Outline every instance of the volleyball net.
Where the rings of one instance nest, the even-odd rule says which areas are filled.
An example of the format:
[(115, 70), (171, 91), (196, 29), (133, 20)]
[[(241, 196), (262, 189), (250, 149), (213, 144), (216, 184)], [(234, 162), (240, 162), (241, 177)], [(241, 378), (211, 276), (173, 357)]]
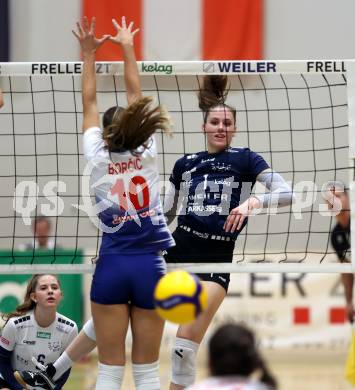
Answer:
[[(343, 182), (351, 194), (354, 166), (354, 135), (352, 131), (355, 89), (353, 80), (354, 64), (350, 61), (251, 61), (217, 62), (140, 62), (138, 66), (141, 74), (143, 94), (153, 96), (157, 102), (166, 105), (174, 124), (172, 139), (158, 133), (159, 167), (163, 191), (176, 160), (184, 154), (206, 150), (206, 139), (201, 130), (203, 116), (198, 106), (197, 94), (203, 75), (228, 74), (230, 89), (226, 103), (237, 109), (237, 131), (232, 146), (249, 148), (262, 155), (272, 168), (283, 176), (293, 189), (295, 200), (292, 205), (276, 210), (269, 209), (249, 218), (249, 222), (238, 238), (235, 250), (233, 264), (185, 264), (186, 269), (195, 272), (263, 272), (352, 272), (352, 264), (339, 264), (331, 246), (330, 233), (335, 222), (334, 215), (328, 209), (324, 196), (325, 187), (332, 182)], [(97, 257), (101, 236), (90, 207), (94, 204), (93, 194), (83, 178), (85, 163), (82, 152), (81, 62), (73, 63), (0, 63), (0, 86), (4, 92), (5, 104), (0, 111), (0, 251), (0, 273), (17, 273), (40, 272), (72, 273), (93, 272), (91, 260)], [(126, 99), (122, 63), (97, 63), (97, 94), (100, 114), (113, 105), (126, 106)], [(41, 215), (47, 216), (51, 220), (53, 249), (49, 252), (36, 250), (34, 233), (31, 225), (35, 217)], [(256, 184), (254, 193), (264, 193), (264, 188)], [(47, 259), (50, 264), (42, 264), (44, 255)], [(82, 255), (87, 260), (81, 264)]]

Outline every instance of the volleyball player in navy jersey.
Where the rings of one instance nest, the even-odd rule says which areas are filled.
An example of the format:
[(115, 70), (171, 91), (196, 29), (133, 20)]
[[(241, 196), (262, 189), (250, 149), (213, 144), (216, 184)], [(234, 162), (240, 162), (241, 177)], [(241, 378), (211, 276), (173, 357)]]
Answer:
[[(166, 210), (173, 205), (167, 215), (169, 223), (175, 216), (178, 205), (179, 194), (184, 207), (179, 209), (178, 226), (173, 235), (176, 241), (176, 247), (172, 247), (167, 250), (166, 259), (171, 262), (231, 262), (236, 239), (246, 222), (246, 217), (256, 208), (289, 205), (293, 198), (292, 191), (280, 175), (272, 171), (262, 157), (247, 148), (231, 148), (230, 144), (236, 131), (235, 122), (235, 110), (225, 104), (227, 78), (218, 76), (204, 78), (204, 84), (199, 96), (200, 106), (204, 113), (204, 122), (201, 129), (206, 133), (208, 151), (184, 156), (176, 162), (170, 179), (171, 187), (166, 196)], [(180, 389), (193, 384), (195, 378), (197, 349), (214, 315), (226, 295), (229, 282), (229, 274), (212, 273), (199, 275), (206, 287), (208, 295), (208, 308), (194, 323), (179, 327), (175, 345), (172, 351), (172, 380), (171, 389)], [(58, 376), (67, 369), (84, 354), (90, 352), (94, 347), (96, 336), (93, 322), (89, 321), (73, 344), (82, 354), (75, 353), (74, 348), (68, 348), (55, 364)], [(270, 192), (263, 195), (251, 196), (252, 187), (256, 181), (262, 182)], [(186, 193), (178, 190), (188, 189)]]
[[(292, 190), (280, 175), (272, 171), (262, 157), (248, 148), (231, 148), (231, 142), (236, 132), (236, 110), (225, 104), (228, 80), (226, 76), (205, 76), (199, 96), (199, 105), (203, 113), (202, 131), (205, 133), (207, 141), (207, 151), (186, 155), (176, 162), (170, 178), (171, 186), (167, 192), (165, 210), (174, 205), (167, 214), (169, 222), (174, 218), (178, 209), (178, 226), (173, 235), (177, 246), (169, 249), (165, 257), (167, 262), (208, 262), (215, 263), (232, 261), (236, 239), (247, 222), (247, 217), (253, 210), (270, 206), (285, 206), (290, 204), (293, 198)], [(208, 308), (193, 323), (179, 326), (175, 344), (172, 351), (172, 378), (170, 389), (180, 389), (193, 384), (195, 378), (196, 356), (199, 345), (214, 315), (226, 295), (230, 279), (229, 274), (221, 273), (199, 274), (206, 288), (208, 296)], [(269, 192), (258, 196), (251, 195), (251, 191), (256, 181), (262, 182)]]
[(4, 102), (2, 89), (0, 87), (0, 108), (4, 106)]
[[(350, 202), (349, 195), (342, 182), (336, 182), (334, 183), (329, 183), (328, 188), (328, 207), (333, 210), (336, 208), (338, 212), (335, 217), (336, 221), (336, 225), (333, 228), (331, 234), (331, 242), (340, 263), (346, 263), (350, 262), (351, 253), (350, 236), (351, 238), (350, 229)], [(349, 322), (353, 324), (355, 312), (353, 301), (354, 275), (351, 273), (344, 273), (340, 275), (344, 289), (346, 305), (346, 314)]]

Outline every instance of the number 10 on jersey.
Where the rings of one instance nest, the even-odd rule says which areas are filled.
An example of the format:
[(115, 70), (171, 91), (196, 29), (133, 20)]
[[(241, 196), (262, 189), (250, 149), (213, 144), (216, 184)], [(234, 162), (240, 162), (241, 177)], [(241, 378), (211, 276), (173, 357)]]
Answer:
[(150, 202), (149, 187), (144, 177), (140, 176), (135, 176), (130, 179), (128, 185), (122, 178), (118, 178), (115, 183), (111, 188), (110, 193), (113, 196), (117, 195), (118, 201), (119, 206), (122, 211), (127, 211), (131, 208), (129, 202), (133, 207), (137, 211), (144, 209), (148, 207)]

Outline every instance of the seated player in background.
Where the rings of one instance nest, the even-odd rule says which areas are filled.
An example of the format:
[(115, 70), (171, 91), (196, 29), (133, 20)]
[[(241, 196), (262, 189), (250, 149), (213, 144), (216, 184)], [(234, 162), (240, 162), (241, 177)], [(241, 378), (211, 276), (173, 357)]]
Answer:
[[(32, 358), (36, 359), (39, 364), (45, 365), (56, 360), (77, 335), (77, 326), (75, 322), (57, 312), (57, 308), (62, 298), (62, 294), (58, 278), (53, 275), (45, 275), (35, 274), (28, 283), (24, 300), (13, 312), (3, 316), (6, 321), (1, 333), (0, 342), (0, 389), (22, 390), (28, 385), (58, 390), (62, 388), (69, 376), (71, 370), (67, 370), (55, 384), (42, 375)], [(36, 380), (23, 382), (20, 372), (24, 370), (39, 371)]]
[(239, 324), (225, 324), (215, 331), (209, 342), (208, 349), (208, 357), (210, 377), (186, 389), (193, 390), (229, 390), (233, 389), (238, 390), (277, 390), (277, 383), (275, 379), (268, 369), (257, 347), (253, 332), (244, 326)]
[[(336, 224), (333, 228), (331, 234), (331, 242), (334, 249), (340, 262), (350, 262), (350, 213), (350, 204), (349, 195), (342, 181), (328, 184), (328, 205), (329, 209), (334, 210), (335, 214)], [(351, 273), (341, 273), (341, 278), (344, 289), (346, 304), (346, 314), (349, 322), (353, 323), (355, 314), (353, 300), (353, 295), (354, 275)]]
[(21, 250), (53, 249), (56, 245), (55, 244), (55, 240), (50, 236), (52, 227), (50, 219), (45, 216), (41, 215), (35, 217), (32, 222), (31, 229), (32, 227), (33, 237), (31, 242), (23, 245), (20, 245), (19, 248)]
[(52, 389), (48, 384), (55, 382), (56, 384), (65, 373), (77, 362), (92, 351), (97, 346), (96, 339), (96, 335), (92, 317), (84, 324), (83, 328), (66, 349), (59, 357), (56, 361), (51, 362), (46, 365), (41, 367), (41, 373), (35, 372), (28, 370), (22, 371), (17, 373), (27, 385), (31, 385), (36, 377), (39, 376), (39, 380), (43, 380), (40, 378), (46, 378), (47, 384), (41, 385), (42, 389), (47, 390)]

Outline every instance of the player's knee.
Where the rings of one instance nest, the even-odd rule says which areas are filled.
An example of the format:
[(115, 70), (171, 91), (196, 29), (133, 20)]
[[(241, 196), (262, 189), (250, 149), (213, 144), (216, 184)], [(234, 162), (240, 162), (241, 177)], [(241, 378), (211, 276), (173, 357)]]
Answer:
[(158, 361), (153, 363), (147, 364), (132, 364), (133, 371), (133, 375), (136, 389), (139, 390), (160, 390), (159, 370), (159, 366)]
[(188, 386), (193, 384), (195, 380), (196, 372), (196, 356), (199, 344), (187, 339), (177, 338), (176, 339), (175, 345), (172, 350), (172, 383), (183, 386)]
[(84, 332), (87, 337), (94, 341), (96, 341), (96, 334), (94, 326), (93, 319), (91, 318), (84, 324), (83, 329)]

